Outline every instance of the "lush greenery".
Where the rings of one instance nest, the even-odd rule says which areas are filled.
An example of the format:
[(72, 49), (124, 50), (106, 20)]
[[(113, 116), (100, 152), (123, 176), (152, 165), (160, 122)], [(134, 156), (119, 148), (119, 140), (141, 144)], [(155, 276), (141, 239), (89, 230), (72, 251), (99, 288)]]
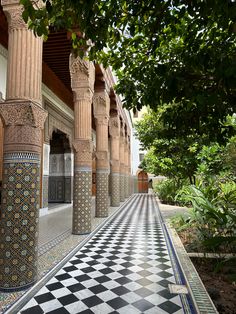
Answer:
[(192, 1), (182, 0), (162, 0), (158, 1), (148, 0), (66, 0), (43, 0), (44, 6), (38, 7), (34, 1), (28, 0), (20, 0), (26, 10), (22, 13), (25, 19), (38, 35), (47, 35), (52, 30), (67, 29), (72, 35), (73, 47), (82, 53), (90, 40), (92, 44), (90, 48), (89, 57), (106, 65), (111, 65), (116, 72), (119, 80), (117, 91), (124, 95), (124, 103), (129, 108), (140, 108), (144, 105), (148, 105), (154, 109), (163, 104), (171, 104), (170, 111), (168, 118), (174, 130), (180, 130), (183, 125), (190, 126), (197, 131), (200, 135), (206, 131), (214, 137), (219, 134), (219, 126), (218, 121), (228, 114), (232, 114), (235, 102), (236, 70), (235, 50), (236, 36), (236, 3), (232, 0), (196, 0)]
[[(158, 191), (176, 190), (174, 194), (179, 193), (180, 183), (188, 179), (191, 186), (183, 190), (181, 201), (192, 203), (193, 213), (201, 225), (196, 229), (203, 233), (203, 241), (207, 240), (206, 234), (211, 229), (211, 238), (222, 237), (234, 237), (229, 228), (233, 229), (235, 211), (234, 202), (235, 194), (234, 190), (236, 158), (234, 120), (233, 114), (236, 101), (236, 2), (232, 0), (159, 0), (128, 0), (43, 0), (44, 6), (37, 7), (37, 2), (29, 0), (20, 0), (24, 7), (23, 17), (30, 27), (37, 35), (47, 37), (49, 32), (62, 29), (70, 32), (74, 51), (82, 56), (87, 49), (90, 59), (113, 67), (119, 80), (116, 90), (124, 96), (124, 103), (127, 108), (139, 109), (143, 106), (149, 106), (153, 111), (148, 113), (144, 120), (137, 125), (137, 133), (144, 147), (149, 150), (142, 166), (153, 173), (163, 174), (172, 180), (161, 184)], [(232, 200), (229, 202), (227, 188)], [(175, 199), (171, 194), (171, 200)]]
[(204, 187), (189, 186), (182, 189), (179, 193), (179, 198), (188, 204), (191, 203), (192, 207), (188, 215), (175, 217), (173, 221), (175, 226), (181, 230), (194, 230), (194, 237), (201, 246), (201, 250), (203, 248), (208, 251), (236, 252), (236, 183), (232, 181), (225, 182), (215, 181), (210, 186)]
[(175, 130), (172, 127), (166, 117), (166, 111), (171, 107), (167, 105), (164, 105), (159, 107), (156, 112), (149, 110), (135, 126), (138, 137), (144, 149), (149, 150), (141, 166), (150, 173), (159, 174), (169, 177), (179, 178), (182, 179), (188, 177), (191, 183), (194, 183), (194, 176), (197, 166), (196, 152), (199, 151), (199, 147), (204, 140), (204, 138), (196, 135), (194, 131), (185, 127)]
[(164, 203), (175, 205), (186, 205), (186, 204), (185, 200), (180, 199), (176, 199), (176, 195), (178, 195), (181, 190), (182, 189), (185, 182), (181, 180), (178, 181), (173, 178), (171, 179), (162, 180), (154, 185), (154, 190), (158, 195), (159, 199)]
[[(167, 171), (171, 172), (179, 152), (183, 153), (181, 149), (168, 155), (168, 161), (163, 169), (163, 161), (161, 158), (163, 151), (166, 155), (167, 150), (158, 150), (158, 146), (151, 148), (151, 152), (147, 154), (143, 164), (146, 170), (160, 171), (162, 174), (166, 173), (169, 178), (156, 185), (155, 190), (161, 200), (170, 204), (176, 204), (185, 205), (190, 208), (187, 214), (174, 217), (173, 222), (174, 226), (181, 232), (188, 233), (190, 247), (201, 251), (230, 252), (236, 252), (236, 167), (235, 159), (236, 155), (236, 137), (233, 136), (229, 138), (225, 138), (225, 144), (221, 145), (216, 142), (206, 145), (207, 143), (200, 148), (199, 142), (197, 142), (198, 149), (192, 151), (193, 155), (191, 159), (195, 160), (195, 171), (194, 169), (195, 184), (189, 184), (186, 180), (183, 180), (184, 172), (180, 171), (178, 173), (174, 172), (169, 176)], [(234, 114), (232, 117), (227, 117), (226, 121), (220, 125), (222, 129), (229, 126), (236, 129), (236, 118)], [(155, 134), (158, 143), (158, 138), (163, 134), (158, 132)], [(185, 155), (185, 160), (189, 155), (188, 151)], [(141, 135), (145, 138), (143, 131)], [(188, 167), (188, 162), (185, 166)], [(154, 141), (154, 147), (156, 142)]]

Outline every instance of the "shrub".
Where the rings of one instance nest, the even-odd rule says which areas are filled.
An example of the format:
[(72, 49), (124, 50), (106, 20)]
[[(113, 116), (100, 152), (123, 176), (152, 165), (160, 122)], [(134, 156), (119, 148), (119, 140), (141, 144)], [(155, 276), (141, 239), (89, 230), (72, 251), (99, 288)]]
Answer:
[(171, 204), (171, 205), (176, 204), (181, 205), (184, 203), (183, 202), (176, 200), (176, 196), (181, 188), (183, 187), (183, 183), (185, 183), (185, 181), (178, 181), (174, 179), (165, 179), (155, 184), (154, 188), (154, 192), (157, 193), (158, 196), (160, 200), (164, 203)]
[(236, 241), (236, 183), (232, 181), (224, 182), (216, 181), (211, 187), (214, 192), (210, 191), (209, 185), (201, 188), (192, 185), (182, 189), (177, 197), (184, 202), (191, 202), (195, 215), (192, 222), (199, 231), (199, 239), (206, 248), (214, 251), (222, 248), (226, 251), (235, 251)]

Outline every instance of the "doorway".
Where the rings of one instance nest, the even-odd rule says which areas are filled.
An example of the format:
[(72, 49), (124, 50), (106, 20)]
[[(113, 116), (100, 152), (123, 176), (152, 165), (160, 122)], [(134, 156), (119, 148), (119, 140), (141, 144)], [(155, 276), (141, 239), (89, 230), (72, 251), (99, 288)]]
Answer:
[(148, 174), (144, 171), (143, 170), (138, 173), (138, 193), (148, 193)]
[(72, 200), (72, 180), (73, 176), (72, 172), (73, 166), (73, 157), (71, 149), (69, 140), (65, 133), (64, 133), (59, 130), (55, 130), (52, 135), (52, 139), (50, 141), (50, 147), (49, 170), (49, 188), (48, 199), (49, 203), (70, 203)]

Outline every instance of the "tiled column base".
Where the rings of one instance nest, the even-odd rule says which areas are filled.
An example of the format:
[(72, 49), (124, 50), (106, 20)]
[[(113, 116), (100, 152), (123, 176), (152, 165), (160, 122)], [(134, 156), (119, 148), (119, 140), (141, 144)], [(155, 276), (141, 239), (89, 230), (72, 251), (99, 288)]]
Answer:
[(120, 201), (123, 202), (124, 202), (125, 198), (125, 191), (124, 182), (125, 184), (124, 175), (122, 174), (120, 174)]
[(125, 198), (128, 198), (129, 196), (129, 177), (126, 173), (124, 176), (125, 184), (125, 192), (124, 190), (125, 194)]
[(38, 215), (40, 204), (40, 155), (35, 153), (23, 153), (15, 153), (5, 154), (3, 166), (3, 179), (2, 202), (0, 225), (0, 289), (8, 291), (19, 289), (23, 289), (33, 284), (37, 279), (38, 220)]
[(107, 217), (108, 215), (109, 202), (108, 201), (108, 175), (109, 177), (108, 171), (97, 170), (96, 175), (96, 217)]
[(119, 173), (111, 173), (111, 206), (118, 207), (120, 203), (120, 178)]
[(131, 175), (129, 175), (129, 195), (132, 195), (133, 193), (133, 179)]
[(134, 193), (138, 193), (138, 180), (136, 176), (134, 176), (133, 179), (134, 189)]
[(91, 193), (92, 175), (92, 170), (81, 170), (75, 172), (74, 176), (73, 205), (73, 223), (72, 221), (73, 234), (85, 234), (91, 232), (91, 215), (92, 197)]

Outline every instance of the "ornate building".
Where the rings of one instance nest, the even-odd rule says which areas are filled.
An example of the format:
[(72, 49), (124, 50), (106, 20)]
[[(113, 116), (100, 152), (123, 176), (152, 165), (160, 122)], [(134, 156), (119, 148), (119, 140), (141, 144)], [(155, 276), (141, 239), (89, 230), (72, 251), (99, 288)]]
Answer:
[(7, 291), (26, 288), (37, 280), (38, 228), (39, 214), (46, 214), (49, 210), (48, 202), (69, 203), (73, 201), (73, 212), (72, 233), (77, 234), (91, 233), (92, 201), (92, 192), (96, 197), (95, 216), (107, 217), (109, 205), (117, 206), (131, 194), (130, 181), (131, 166), (130, 157), (130, 125), (129, 118), (123, 109), (119, 98), (114, 91), (114, 81), (111, 71), (97, 64), (72, 56), (70, 38), (66, 32), (51, 33), (47, 41), (43, 43), (42, 39), (35, 37), (21, 18), (22, 9), (17, 0), (2, 0), (0, 8), (0, 109), (1, 123), (0, 127), (1, 201), (0, 232), (0, 289)]

